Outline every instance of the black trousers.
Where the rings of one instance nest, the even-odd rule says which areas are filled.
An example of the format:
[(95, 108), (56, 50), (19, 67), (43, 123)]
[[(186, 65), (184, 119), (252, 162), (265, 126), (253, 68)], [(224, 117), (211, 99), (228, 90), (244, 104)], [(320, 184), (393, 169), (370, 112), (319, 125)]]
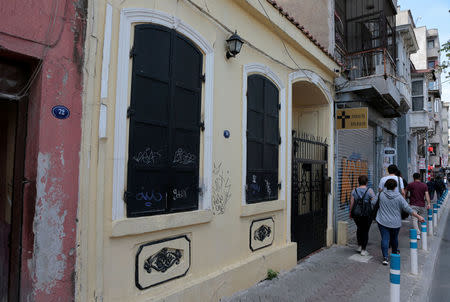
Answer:
[(368, 234), (372, 223), (372, 219), (369, 217), (355, 217), (354, 219), (355, 223), (357, 226), (357, 239), (358, 245), (362, 247), (363, 250), (365, 250), (368, 242)]

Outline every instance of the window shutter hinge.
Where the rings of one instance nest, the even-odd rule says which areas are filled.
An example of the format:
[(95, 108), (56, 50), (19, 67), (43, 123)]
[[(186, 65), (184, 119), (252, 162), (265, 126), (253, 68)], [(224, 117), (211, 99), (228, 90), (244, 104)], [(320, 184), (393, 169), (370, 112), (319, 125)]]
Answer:
[(135, 110), (130, 107), (128, 107), (127, 112), (127, 118), (128, 118), (133, 115), (135, 114)]
[(123, 198), (125, 203), (128, 203), (128, 197), (132, 194), (130, 192), (126, 191), (124, 191), (124, 195)]
[(203, 121), (199, 123), (199, 126), (202, 132), (205, 130), (205, 125)]
[(205, 74), (201, 75), (200, 76), (200, 80), (203, 82), (205, 82)]
[(281, 190), (282, 186), (282, 182), (278, 183), (278, 190)]
[(136, 56), (135, 47), (133, 46), (130, 50), (129, 56), (130, 58), (134, 58)]

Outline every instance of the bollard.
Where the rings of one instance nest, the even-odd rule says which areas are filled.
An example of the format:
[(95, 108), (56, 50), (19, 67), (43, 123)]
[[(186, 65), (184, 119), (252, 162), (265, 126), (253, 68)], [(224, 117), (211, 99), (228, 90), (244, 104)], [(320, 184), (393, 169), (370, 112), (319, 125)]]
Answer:
[(437, 204), (433, 204), (433, 227), (434, 231), (437, 231), (437, 216), (438, 212), (437, 208)]
[(427, 251), (427, 226), (426, 222), (422, 222), (421, 225), (421, 234), (422, 246), (422, 250)]
[(400, 302), (400, 255), (398, 254), (391, 254), (390, 261), (390, 302)]
[(428, 209), (428, 234), (429, 236), (433, 236), (433, 214), (432, 209)]
[(410, 244), (411, 264), (411, 273), (415, 275), (419, 274), (418, 273), (418, 269), (417, 248), (417, 230), (415, 229), (410, 229)]
[(437, 217), (438, 215), (438, 220), (440, 220), (441, 212), (440, 208), (440, 204), (437, 204), (438, 213)]

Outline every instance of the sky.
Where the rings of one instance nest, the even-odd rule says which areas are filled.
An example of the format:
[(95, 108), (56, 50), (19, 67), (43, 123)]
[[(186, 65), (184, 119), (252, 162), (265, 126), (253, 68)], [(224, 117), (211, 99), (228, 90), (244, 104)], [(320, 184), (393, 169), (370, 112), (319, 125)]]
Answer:
[[(397, 0), (401, 10), (410, 9), (416, 26), (417, 27), (426, 26), (428, 29), (437, 28), (439, 33), (439, 38), (441, 45), (450, 39), (450, 0)], [(441, 77), (442, 85), (442, 91), (441, 100), (445, 102), (450, 102), (450, 79), (443, 76)], [(441, 55), (441, 61), (445, 58)], [(449, 70), (446, 71), (447, 75)]]

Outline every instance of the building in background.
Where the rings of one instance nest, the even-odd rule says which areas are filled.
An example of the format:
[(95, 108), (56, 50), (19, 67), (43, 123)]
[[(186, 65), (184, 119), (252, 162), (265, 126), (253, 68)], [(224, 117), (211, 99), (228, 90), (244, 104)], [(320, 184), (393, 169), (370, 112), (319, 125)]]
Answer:
[(398, 80), (397, 83), (400, 93), (409, 105), (409, 110), (405, 109), (407, 113), (401, 116), (398, 120), (398, 144), (397, 149), (398, 155), (398, 166), (404, 178), (408, 181), (413, 181), (412, 174), (420, 170), (418, 166), (419, 158), (416, 151), (418, 144), (418, 133), (423, 133), (428, 130), (429, 125), (427, 112), (424, 110), (417, 110), (412, 102), (411, 79), (411, 68), (413, 67), (410, 59), (410, 55), (417, 52), (419, 47), (417, 41), (414, 31), (415, 26), (413, 17), (410, 10), (401, 10), (399, 6), (396, 17), (397, 47), (397, 52), (398, 58), (396, 67)]
[(425, 125), (428, 121), (428, 129), (425, 131), (418, 132), (418, 147), (417, 152), (420, 158), (425, 158), (425, 169), (420, 170), (424, 177), (428, 177), (430, 172), (432, 177), (442, 168), (443, 155), (446, 151), (447, 142), (443, 143), (442, 107), (442, 103), (440, 98), (442, 89), (441, 86), (440, 73), (437, 67), (440, 63), (439, 52), (440, 47), (438, 29), (428, 29), (424, 26), (413, 29), (420, 49), (414, 54), (410, 56), (414, 66), (412, 73), (412, 87), (413, 115), (416, 121)]
[(448, 166), (448, 150), (449, 130), (448, 132), (449, 126), (449, 115), (450, 103), (446, 102), (442, 102), (442, 112), (441, 116), (442, 126), (442, 136), (443, 134), (442, 143), (442, 152), (441, 150), (442, 158), (442, 168), (446, 169)]
[[(409, 65), (408, 52), (408, 45), (403, 45), (406, 49), (399, 55), (398, 51), (396, 17), (396, 1), (386, 0), (367, 1), (337, 0), (335, 4), (335, 55), (343, 62), (345, 75), (336, 80), (336, 124), (337, 128), (335, 138), (336, 148), (335, 193), (335, 222), (347, 220), (349, 233), (353, 234), (356, 228), (349, 216), (349, 205), (351, 190), (357, 186), (358, 175), (365, 174), (369, 176), (369, 186), (376, 188), (381, 177), (387, 174), (386, 166), (398, 162), (397, 143), (399, 132), (398, 118), (405, 114), (411, 106), (408, 94), (409, 82), (397, 80), (401, 77), (408, 78), (408, 73), (405, 67)], [(367, 110), (367, 122), (360, 127), (351, 127), (351, 110), (356, 108)]]
[(86, 10), (87, 1), (32, 1), (19, 0), (15, 1), (2, 1), (0, 8), (1, 29), (0, 34), (0, 301), (74, 301), (75, 277), (77, 214), (79, 190), (79, 176), (83, 80), (83, 65)]

